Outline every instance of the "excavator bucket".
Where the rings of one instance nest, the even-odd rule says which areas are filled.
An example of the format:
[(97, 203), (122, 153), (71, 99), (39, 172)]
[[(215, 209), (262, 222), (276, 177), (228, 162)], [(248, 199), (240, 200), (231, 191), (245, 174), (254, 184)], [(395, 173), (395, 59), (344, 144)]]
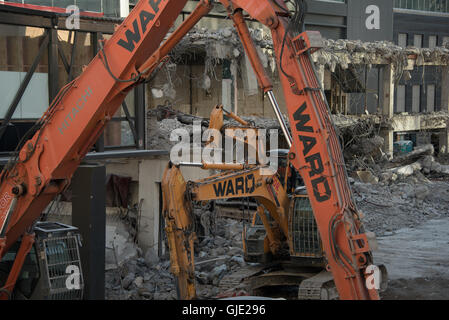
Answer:
[(184, 300), (196, 299), (194, 260), (194, 241), (196, 237), (194, 228), (195, 224), (192, 214), (191, 202), (186, 197), (186, 183), (179, 168), (169, 163), (164, 173), (162, 182), (163, 202), (163, 213), (165, 220), (166, 227), (165, 229), (169, 246), (171, 265), (171, 271), (176, 279), (178, 298)]

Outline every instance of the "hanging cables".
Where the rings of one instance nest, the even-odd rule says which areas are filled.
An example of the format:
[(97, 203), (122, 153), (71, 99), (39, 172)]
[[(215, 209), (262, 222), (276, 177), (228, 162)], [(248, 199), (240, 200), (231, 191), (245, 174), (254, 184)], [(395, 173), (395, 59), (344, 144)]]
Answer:
[(114, 75), (111, 69), (109, 64), (108, 59), (104, 50), (104, 47), (100, 41), (100, 45), (101, 49), (100, 49), (103, 59), (103, 63), (106, 69), (112, 78), (117, 82), (122, 83), (126, 83), (137, 82), (140, 80), (141, 76), (141, 74), (139, 73), (133, 77), (127, 80), (124, 80), (120, 79)]
[(289, 10), (285, 8), (276, 1), (278, 0), (273, 0), (273, 1), (277, 7), (284, 11), (285, 12), (289, 13)]
[[(282, 72), (286, 77), (291, 78), (291, 76), (286, 73), (283, 67), (283, 59), (284, 51), (288, 35), (291, 34), (295, 37), (304, 31), (304, 26), (305, 18), (307, 11), (307, 3), (303, 0), (293, 0), (293, 15), (289, 18), (289, 23), (282, 42), (282, 47), (280, 57), (280, 68)], [(281, 7), (277, 1), (278, 0), (274, 0), (275, 4), (280, 7)]]

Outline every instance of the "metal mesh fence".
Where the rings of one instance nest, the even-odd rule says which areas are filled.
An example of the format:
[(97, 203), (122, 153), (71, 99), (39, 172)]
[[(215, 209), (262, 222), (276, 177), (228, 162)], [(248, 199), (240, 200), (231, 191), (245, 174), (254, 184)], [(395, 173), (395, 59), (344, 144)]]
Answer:
[[(54, 238), (47, 238), (42, 241), (44, 252), (46, 268), (48, 273), (48, 277), (50, 293), (49, 298), (52, 300), (68, 300), (81, 299), (82, 297), (84, 284), (83, 282), (81, 264), (78, 246), (77, 244), (78, 238), (77, 236), (68, 236), (70, 237)], [(69, 277), (74, 275), (73, 280)], [(76, 276), (77, 270), (79, 276)]]

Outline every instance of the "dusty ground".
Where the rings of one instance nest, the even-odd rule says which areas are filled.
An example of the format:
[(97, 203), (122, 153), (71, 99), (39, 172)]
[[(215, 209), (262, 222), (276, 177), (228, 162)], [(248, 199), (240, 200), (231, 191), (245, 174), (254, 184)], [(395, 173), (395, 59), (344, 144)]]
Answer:
[(449, 300), (449, 279), (429, 278), (417, 278), (415, 279), (404, 279), (394, 280), (389, 283), (390, 288), (380, 296), (384, 300)]
[(379, 239), (379, 251), (374, 253), (376, 263), (382, 263), (386, 265), (389, 272), (389, 289), (382, 295), (383, 299), (399, 300), (408, 299), (424, 300), (435, 299), (449, 299), (449, 218), (442, 218), (444, 219), (431, 220), (417, 227), (401, 229), (396, 232), (392, 235), (383, 237)]
[(374, 185), (357, 182), (352, 186), (359, 207), (365, 215), (363, 219), (367, 228), (377, 234), (380, 249), (374, 253), (375, 263), (386, 265), (389, 275), (389, 288), (381, 295), (383, 299), (392, 300), (402, 300), (407, 299), (418, 300), (449, 299), (449, 179), (428, 180), (418, 175), (417, 177), (410, 177), (403, 181), (389, 185), (381, 184)]

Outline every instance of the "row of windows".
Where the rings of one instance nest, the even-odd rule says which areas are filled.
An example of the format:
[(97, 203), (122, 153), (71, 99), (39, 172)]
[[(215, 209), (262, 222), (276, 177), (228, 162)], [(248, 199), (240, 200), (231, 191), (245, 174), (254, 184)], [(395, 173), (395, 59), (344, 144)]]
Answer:
[[(449, 0), (394, 0), (394, 7), (397, 8), (424, 11), (432, 12), (449, 13)], [(317, 1), (339, 2), (344, 3), (346, 0), (319, 0)]]
[[(405, 33), (399, 33), (398, 36), (398, 45), (405, 48), (409, 45), (419, 48), (423, 48), (423, 35), (421, 34), (414, 34), (413, 37), (413, 41), (409, 40), (409, 35)], [(428, 39), (428, 48), (432, 49), (438, 46), (438, 37), (435, 35), (430, 35)], [(445, 46), (448, 42), (449, 44), (449, 37), (445, 36), (442, 39), (442, 45)]]
[(449, 13), (449, 0), (394, 0), (394, 7), (399, 8), (415, 10), (434, 12)]
[[(434, 84), (430, 84), (425, 87), (426, 89), (426, 102), (425, 111), (430, 112), (435, 112), (436, 91), (436, 87)], [(422, 85), (414, 85), (411, 87), (412, 91), (412, 108), (411, 113), (417, 113), (421, 112), (421, 101)], [(396, 107), (396, 112), (400, 113), (402, 112), (406, 112), (406, 86), (404, 85), (397, 86)]]
[(26, 4), (57, 7), (66, 8), (71, 5), (76, 5), (83, 11), (103, 12), (105, 15), (115, 17), (120, 17), (120, 0), (8, 0), (9, 2)]

